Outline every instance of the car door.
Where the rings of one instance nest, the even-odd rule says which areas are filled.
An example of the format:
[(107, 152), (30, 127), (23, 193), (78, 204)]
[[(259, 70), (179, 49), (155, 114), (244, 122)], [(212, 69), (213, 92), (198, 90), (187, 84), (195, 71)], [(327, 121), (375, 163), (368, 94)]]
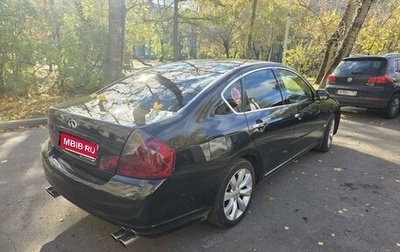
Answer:
[(314, 147), (316, 143), (318, 143), (324, 132), (324, 124), (328, 121), (327, 114), (320, 109), (323, 108), (323, 102), (317, 99), (314, 89), (309, 84), (293, 71), (286, 69), (277, 69), (277, 73), (285, 88), (284, 94), (286, 98), (285, 103), (292, 109), (290, 109), (296, 121), (296, 126), (294, 132), (294, 139), (290, 151), (293, 156), (307, 150), (311, 147)]
[(272, 69), (267, 68), (246, 73), (242, 78), (244, 98), (245, 114), (251, 136), (257, 147), (260, 158), (261, 158), (265, 175), (277, 168), (288, 160), (290, 151), (289, 152), (290, 145), (293, 140), (294, 128), (296, 120), (294, 120), (292, 108), (283, 102), (283, 96), (280, 85)]

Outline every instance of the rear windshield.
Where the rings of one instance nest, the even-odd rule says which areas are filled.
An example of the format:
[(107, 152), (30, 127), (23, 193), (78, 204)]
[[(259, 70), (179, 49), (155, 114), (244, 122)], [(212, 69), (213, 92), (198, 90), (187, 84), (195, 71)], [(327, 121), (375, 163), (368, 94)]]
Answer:
[(131, 125), (135, 124), (140, 126), (170, 117), (187, 104), (202, 90), (215, 80), (228, 71), (243, 64), (243, 62), (229, 61), (218, 62), (216, 61), (184, 61), (182, 62), (172, 63), (142, 70), (104, 88), (91, 96), (90, 100), (86, 100), (76, 105), (64, 107), (67, 111), (102, 120), (116, 123), (124, 125)]
[(368, 75), (381, 75), (383, 72), (386, 66), (386, 59), (380, 58), (362, 58), (358, 59), (347, 59), (341, 62), (336, 69), (333, 74), (336, 75), (355, 75), (359, 74)]
[(239, 64), (215, 62), (205, 64), (201, 63), (180, 62), (163, 65), (142, 71), (127, 78), (117, 83), (98, 93), (99, 95), (103, 94), (108, 96), (109, 99), (115, 98), (117, 100), (123, 97), (132, 107), (139, 106), (143, 109), (156, 109), (164, 111), (169, 111), (176, 112), (186, 104), (192, 100), (196, 95), (214, 80)]

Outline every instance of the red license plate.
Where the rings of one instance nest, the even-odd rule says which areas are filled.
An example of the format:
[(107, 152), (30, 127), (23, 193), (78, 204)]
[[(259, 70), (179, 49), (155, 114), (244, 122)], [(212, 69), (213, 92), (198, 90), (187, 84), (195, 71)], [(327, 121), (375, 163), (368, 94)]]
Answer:
[(97, 157), (98, 149), (98, 145), (94, 143), (74, 136), (63, 132), (61, 132), (60, 135), (60, 147), (72, 152), (92, 159), (96, 159)]

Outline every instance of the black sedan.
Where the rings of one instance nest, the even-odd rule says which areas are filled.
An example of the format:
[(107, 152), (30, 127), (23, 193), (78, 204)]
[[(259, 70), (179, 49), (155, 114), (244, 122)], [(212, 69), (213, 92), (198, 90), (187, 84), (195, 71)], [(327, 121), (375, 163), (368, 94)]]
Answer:
[(267, 176), (300, 155), (312, 149), (327, 152), (331, 146), (333, 135), (337, 132), (340, 116), (339, 104), (324, 90), (315, 91), (309, 83), (292, 69), (278, 63), (240, 60), (195, 60), (171, 63), (142, 70), (117, 81), (89, 96), (53, 107), (49, 111), (49, 138), (43, 146), (41, 154), (46, 177), (51, 186), (46, 190), (54, 196), (61, 195), (89, 213), (122, 227), (113, 237), (125, 245), (129, 244), (139, 236), (153, 237), (167, 233), (192, 223), (208, 219), (211, 223), (222, 227), (233, 226), (243, 218), (248, 209), (255, 186)]

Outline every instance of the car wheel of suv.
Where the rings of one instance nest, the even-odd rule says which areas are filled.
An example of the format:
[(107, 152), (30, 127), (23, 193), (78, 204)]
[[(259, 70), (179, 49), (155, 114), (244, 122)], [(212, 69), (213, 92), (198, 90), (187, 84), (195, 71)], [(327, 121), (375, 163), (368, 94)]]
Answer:
[(392, 119), (396, 117), (399, 112), (400, 108), (400, 95), (396, 94), (391, 98), (386, 108), (383, 109), (383, 115), (385, 118)]
[(208, 221), (220, 227), (225, 227), (232, 226), (239, 222), (245, 215), (250, 204), (253, 188), (255, 184), (255, 178), (253, 166), (249, 161), (242, 159), (230, 166), (227, 176), (224, 179), (221, 187), (218, 192), (213, 206), (208, 216)]
[(335, 118), (333, 115), (328, 122), (323, 138), (322, 138), (320, 143), (319, 146), (318, 146), (314, 149), (321, 152), (328, 152), (331, 146), (333, 141), (333, 137), (335, 132)]

